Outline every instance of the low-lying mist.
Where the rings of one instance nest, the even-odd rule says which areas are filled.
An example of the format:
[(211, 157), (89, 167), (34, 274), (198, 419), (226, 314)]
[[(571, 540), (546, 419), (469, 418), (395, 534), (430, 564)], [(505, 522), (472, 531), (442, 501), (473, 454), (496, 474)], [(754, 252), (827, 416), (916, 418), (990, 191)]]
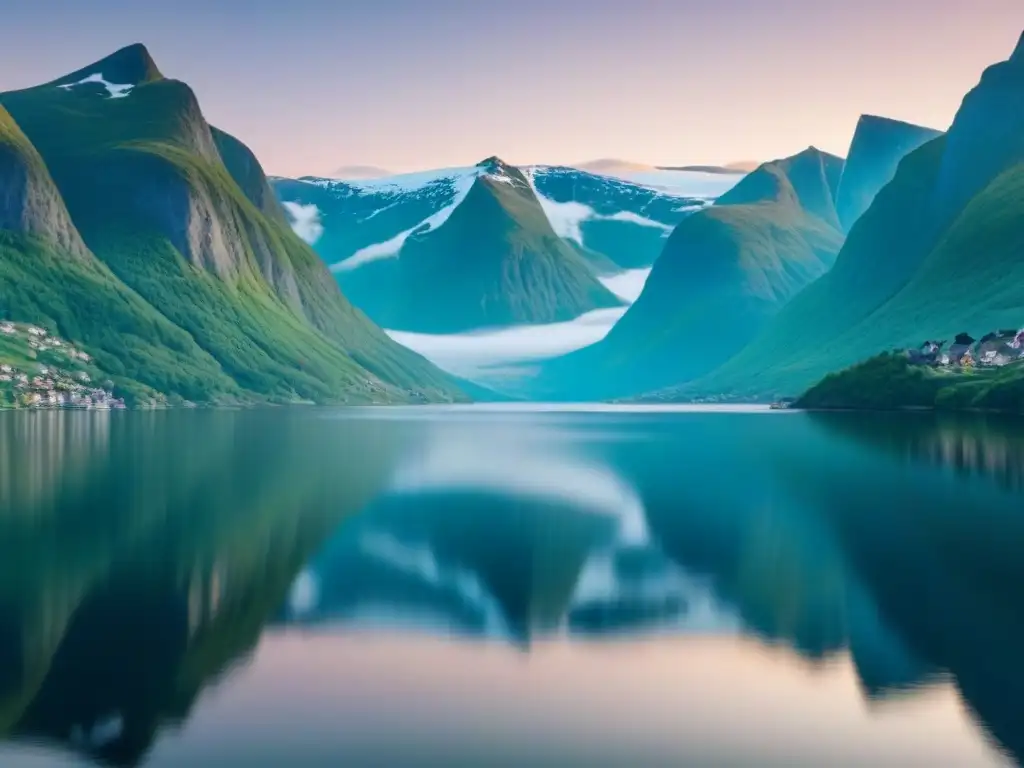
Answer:
[[(592, 311), (568, 322), (533, 325), (524, 325), (454, 334), (428, 334), (388, 331), (391, 338), (421, 354), (441, 368), (456, 375), (483, 383), (500, 381), (529, 373), (523, 365), (570, 352), (600, 341), (623, 315), (628, 307)], [(651, 269), (636, 269), (601, 278), (602, 283), (615, 294), (631, 304), (639, 297)]]

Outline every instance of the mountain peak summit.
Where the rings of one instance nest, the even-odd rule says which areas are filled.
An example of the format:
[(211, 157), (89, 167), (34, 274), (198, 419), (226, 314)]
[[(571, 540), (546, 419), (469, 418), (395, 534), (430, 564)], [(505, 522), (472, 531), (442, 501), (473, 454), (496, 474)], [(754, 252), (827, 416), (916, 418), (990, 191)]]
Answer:
[(1024, 31), (1022, 31), (1021, 36), (1016, 47), (1010, 57), (1010, 61), (1015, 62), (1024, 62)]
[(485, 159), (476, 164), (476, 167), (484, 169), (485, 171), (492, 172), (498, 171), (510, 167), (502, 159), (495, 155)]
[(163, 76), (145, 45), (141, 43), (135, 43), (124, 47), (105, 57), (89, 65), (56, 80), (51, 84), (62, 85), (71, 85), (89, 78), (100, 79), (105, 82), (125, 86), (135, 86), (163, 79)]

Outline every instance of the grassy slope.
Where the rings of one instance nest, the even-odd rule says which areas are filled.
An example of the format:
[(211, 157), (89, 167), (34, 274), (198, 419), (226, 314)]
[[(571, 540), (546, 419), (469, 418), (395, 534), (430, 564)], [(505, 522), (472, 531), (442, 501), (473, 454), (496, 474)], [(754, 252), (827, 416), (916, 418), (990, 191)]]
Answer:
[(509, 169), (517, 184), (509, 184), (483, 177), (476, 181), (467, 196), (441, 228), (408, 239), (399, 260), (397, 286), (389, 317), (379, 320), (387, 327), (425, 332), (457, 332), (478, 327), (568, 320), (592, 309), (620, 306), (621, 302), (596, 279), (588, 262), (554, 233), (533, 192), (517, 170)]
[[(89, 245), (123, 281), (194, 337), (245, 389), (273, 399), (329, 401), (404, 400), (415, 389), (429, 397), (458, 396), (451, 380), (420, 357), (393, 343), (346, 302), (319, 258), (289, 230), (271, 199), (258, 209), (262, 172), (244, 163), (252, 153), (226, 135), (216, 134), (245, 189), (240, 188), (223, 163), (190, 89), (175, 81), (155, 79), (137, 87), (126, 99), (108, 99), (89, 84), (66, 90), (50, 85), (0, 96), (40, 150)], [(200, 208), (198, 227), (208, 226), (207, 239), (216, 243), (218, 225), (228, 241), (211, 264), (185, 258), (180, 242), (182, 205)], [(66, 127), (60, 133), (47, 129), (56, 121)]]
[(880, 351), (876, 344), (850, 331), (898, 293), (911, 277), (928, 251), (928, 193), (933, 186), (944, 147), (944, 138), (937, 138), (904, 158), (895, 177), (852, 229), (832, 269), (797, 296), (745, 349), (709, 375), (680, 390), (680, 395), (725, 393), (740, 396), (788, 394), (802, 390), (827, 373), (852, 364)]
[[(225, 375), (216, 361), (197, 346), (188, 334), (175, 327), (123, 283), (82, 245), (77, 231), (65, 232), (65, 220), (70, 221), (62, 205), (59, 210), (42, 211), (51, 219), (32, 226), (36, 234), (0, 231), (0, 317), (39, 324), (90, 349), (97, 364), (129, 399), (148, 394), (148, 388), (175, 393), (189, 399), (207, 397), (234, 399), (240, 395), (237, 385)], [(53, 184), (39, 154), (4, 109), (0, 107), (0, 146), (16, 153), (30, 174), (38, 176), (38, 184)], [(65, 250), (57, 240), (71, 244), (75, 251)], [(57, 227), (55, 232), (44, 230), (47, 223)]]
[(238, 386), (223, 371), (217, 361), (203, 351), (188, 334), (167, 320), (99, 263), (84, 264), (36, 239), (4, 232), (0, 234), (0, 316), (37, 323), (81, 344), (92, 353), (98, 366), (111, 377), (119, 389), (130, 397), (144, 392), (142, 384), (161, 392), (178, 394), (187, 399), (236, 398), (241, 396)]
[(827, 214), (831, 205), (830, 179), (823, 158), (805, 152), (799, 157), (762, 166), (726, 195), (723, 202), (694, 213), (678, 225), (653, 269), (642, 295), (602, 342), (549, 363), (540, 384), (566, 397), (617, 397), (667, 385), (705, 372), (724, 361), (747, 342), (794, 294), (829, 268), (843, 240), (836, 227), (806, 212), (801, 200)]

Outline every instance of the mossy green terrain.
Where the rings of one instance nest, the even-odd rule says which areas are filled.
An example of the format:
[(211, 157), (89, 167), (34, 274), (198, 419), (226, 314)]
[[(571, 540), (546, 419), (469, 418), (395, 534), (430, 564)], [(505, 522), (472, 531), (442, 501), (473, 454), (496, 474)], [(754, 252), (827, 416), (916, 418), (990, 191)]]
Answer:
[[(5, 308), (7, 317), (21, 321), (58, 323), (61, 334), (91, 347), (101, 335), (108, 315), (121, 317), (118, 326), (134, 337), (135, 357), (121, 355), (114, 340), (107, 345), (109, 372), (190, 400), (215, 401), (225, 398), (277, 402), (395, 402), (463, 398), (455, 383), (421, 357), (397, 345), (345, 300), (320, 258), (291, 232), (255, 156), (239, 141), (207, 125), (194, 94), (184, 83), (163, 79), (142, 46), (134, 46), (70, 76), (36, 88), (0, 94), (1, 103), (39, 154), (91, 256), (72, 282), (82, 296), (101, 283), (91, 314), (64, 294), (63, 263), (49, 269), (9, 257), (0, 269), (34, 270), (33, 280), (46, 298)], [(60, 251), (44, 235), (36, 246), (60, 262)], [(106, 82), (90, 81), (99, 74)]]
[(796, 400), (795, 407), (813, 409), (890, 410), (914, 408), (960, 410), (978, 409), (1024, 414), (1024, 362), (1015, 362), (999, 368), (955, 369), (934, 368), (911, 363), (903, 352), (888, 352), (839, 372), (830, 374)]

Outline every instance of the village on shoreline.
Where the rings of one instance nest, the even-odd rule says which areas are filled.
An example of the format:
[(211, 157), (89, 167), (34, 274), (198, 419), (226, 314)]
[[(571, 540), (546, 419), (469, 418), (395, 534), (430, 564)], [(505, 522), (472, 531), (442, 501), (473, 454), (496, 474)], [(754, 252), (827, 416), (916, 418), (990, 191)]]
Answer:
[(88, 370), (92, 361), (90, 355), (40, 327), (4, 321), (0, 323), (0, 408), (63, 408), (89, 410), (121, 410), (126, 408), (124, 400), (114, 395), (110, 381), (98, 386)]

